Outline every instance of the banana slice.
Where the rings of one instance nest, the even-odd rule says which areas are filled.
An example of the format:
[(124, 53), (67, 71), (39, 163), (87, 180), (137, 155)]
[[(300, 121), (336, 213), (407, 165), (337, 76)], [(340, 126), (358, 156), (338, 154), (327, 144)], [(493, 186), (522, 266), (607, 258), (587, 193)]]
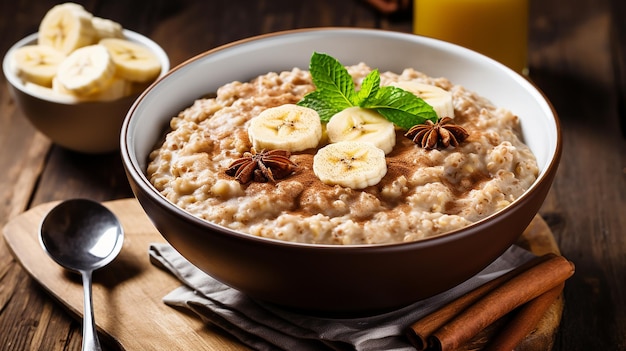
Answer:
[(328, 138), (331, 143), (342, 141), (360, 141), (369, 142), (383, 150), (385, 154), (391, 152), (396, 142), (395, 125), (383, 117), (375, 111), (358, 107), (350, 107), (334, 115), (329, 121), (326, 126)]
[(379, 148), (368, 142), (356, 141), (343, 141), (335, 143), (329, 144), (319, 150), (314, 157), (313, 162), (313, 170), (315, 175), (324, 183), (330, 185), (338, 185), (355, 189), (362, 189), (376, 184), (380, 182), (387, 172), (386, 160), (384, 152)]
[(54, 90), (53, 88), (41, 86), (41, 85), (29, 82), (26, 82), (24, 86), (25, 90), (29, 91), (31, 94), (43, 99), (56, 102), (67, 104), (74, 104), (80, 102), (79, 98), (73, 95), (59, 92)]
[(115, 100), (124, 97), (132, 95), (134, 92), (132, 83), (128, 81), (115, 76), (114, 76), (108, 87), (96, 97), (101, 101), (106, 101)]
[(108, 51), (104, 46), (96, 44), (80, 48), (71, 53), (59, 66), (57, 76), (58, 82), (67, 90), (75, 95), (84, 96), (96, 93), (105, 89), (109, 84), (115, 73), (115, 66)]
[(52, 86), (53, 91), (58, 94), (73, 96), (77, 102), (92, 101), (112, 101), (132, 94), (132, 87), (130, 82), (114, 76), (107, 84), (103, 85), (102, 89), (91, 94), (87, 95), (77, 95), (68, 90), (61, 84), (57, 78), (53, 79)]
[(436, 86), (417, 82), (415, 81), (403, 81), (399, 82), (395, 82), (390, 84), (410, 92), (421, 98), (433, 108), (437, 114), (438, 118), (442, 118), (447, 117), (454, 118), (454, 107), (452, 99), (452, 94), (449, 92)]
[(311, 148), (317, 147), (322, 137), (322, 129), (320, 117), (315, 110), (293, 104), (286, 104), (265, 110), (251, 120), (248, 129), (249, 138), (254, 148), (258, 150), (271, 149), (281, 149), (293, 152), (305, 150)]
[(116, 66), (117, 75), (124, 79), (135, 82), (146, 82), (154, 80), (159, 74), (161, 70), (161, 64), (157, 56), (145, 46), (124, 39), (114, 38), (106, 38), (99, 41), (99, 43), (108, 49)]
[(53, 79), (57, 73), (57, 70), (60, 64), (65, 58), (65, 54), (52, 47), (43, 45), (29, 45), (17, 49), (11, 59), (11, 64), (14, 71), (23, 81), (37, 84), (46, 87), (50, 87)]
[(42, 45), (47, 45), (53, 47), (67, 55), (78, 48), (93, 44), (96, 39), (96, 33), (92, 23), (92, 15), (80, 5), (73, 3), (64, 3), (52, 7), (44, 16), (40, 23), (38, 35), (38, 43)]
[(98, 17), (94, 16), (91, 20), (96, 33), (97, 39), (112, 38), (123, 38), (123, 28), (121, 24), (111, 20)]

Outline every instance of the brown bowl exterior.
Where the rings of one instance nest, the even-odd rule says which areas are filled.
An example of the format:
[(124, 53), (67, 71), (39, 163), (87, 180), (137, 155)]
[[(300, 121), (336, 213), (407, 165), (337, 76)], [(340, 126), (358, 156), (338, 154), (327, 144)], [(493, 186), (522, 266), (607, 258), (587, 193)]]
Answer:
[[(409, 35), (375, 30), (322, 28), (282, 32), (244, 40), (211, 50), (180, 65), (142, 94), (130, 110), (122, 128), (121, 147), (123, 161), (132, 189), (146, 213), (166, 240), (189, 261), (218, 280), (259, 300), (306, 312), (331, 316), (351, 316), (378, 313), (404, 306), (447, 290), (468, 279), (491, 263), (512, 245), (530, 223), (544, 201), (555, 175), (561, 152), (560, 130), (554, 111), (545, 98), (521, 76), (483, 56), (449, 44)], [(413, 61), (442, 76), (453, 71), (467, 85), (484, 84), (492, 74), (494, 79), (484, 87), (503, 102), (511, 101), (531, 119), (521, 121), (531, 147), (541, 161), (542, 172), (534, 185), (509, 207), (466, 228), (416, 242), (387, 245), (338, 246), (290, 243), (239, 233), (197, 218), (172, 204), (151, 185), (145, 174), (147, 156), (161, 136), (171, 117), (190, 104), (198, 96), (227, 82), (244, 79), (273, 70), (306, 66), (313, 50), (340, 54), (337, 59), (355, 63), (362, 60), (380, 68), (395, 70), (410, 66)], [(381, 47), (376, 51), (361, 49), (365, 43)], [(407, 55), (401, 57), (388, 54), (399, 50)], [(284, 51), (284, 55), (276, 56), (277, 47)], [(253, 56), (256, 60), (252, 66), (248, 59)]]
[(550, 181), (545, 182), (515, 207), (501, 212), (492, 218), (472, 226), (454, 235), (446, 235), (413, 243), (377, 246), (336, 247), (292, 244), (237, 235), (202, 221), (181, 211), (174, 211), (133, 182), (131, 177), (131, 185), (144, 209), (164, 238), (189, 261), (218, 280), (241, 291), (256, 299), (309, 313), (336, 316), (375, 314), (404, 306), (452, 288), (480, 271), (513, 244), (538, 211), (550, 187)]

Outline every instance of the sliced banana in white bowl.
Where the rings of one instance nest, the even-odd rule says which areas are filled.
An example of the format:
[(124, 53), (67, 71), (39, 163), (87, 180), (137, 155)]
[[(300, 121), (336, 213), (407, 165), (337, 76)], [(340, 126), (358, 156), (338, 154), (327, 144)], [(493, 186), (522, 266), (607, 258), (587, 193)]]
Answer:
[(59, 66), (66, 56), (64, 53), (50, 46), (33, 44), (35, 45), (27, 45), (16, 49), (14, 53), (10, 58), (10, 65), (15, 74), (23, 80), (29, 82), (45, 87), (51, 87), (53, 78), (55, 77)]
[(123, 28), (121, 24), (112, 20), (98, 17), (94, 16), (92, 19), (92, 24), (94, 28), (98, 39), (111, 38), (123, 38)]
[(68, 54), (81, 47), (93, 44), (97, 37), (97, 33), (92, 23), (93, 16), (80, 5), (73, 3), (62, 3), (54, 6), (47, 12), (40, 22), (38, 44), (45, 45), (53, 47), (62, 52)]
[(89, 45), (78, 49), (74, 51), (65, 59), (61, 63), (58, 68), (57, 77), (60, 84), (67, 90), (72, 93), (79, 95), (87, 95), (104, 90), (109, 84), (116, 72), (115, 65), (107, 48), (101, 45)]
[(157, 56), (145, 46), (124, 39), (116, 38), (107, 38), (100, 40), (98, 44), (107, 48), (116, 67), (116, 74), (121, 78), (134, 82), (148, 82), (153, 80), (158, 76), (162, 69), (161, 64)]
[[(37, 45), (38, 33), (34, 33), (17, 42), (7, 52), (3, 60), (3, 72), (9, 86), (9, 91), (16, 104), (33, 125), (38, 130), (56, 144), (71, 150), (91, 154), (109, 153), (119, 150), (119, 134), (124, 117), (139, 93), (145, 88), (139, 90), (133, 86), (147, 87), (149, 83), (133, 83), (116, 77), (102, 82), (102, 90), (86, 95), (71, 94), (53, 82), (51, 86), (44, 86), (30, 82), (16, 74), (16, 67), (13, 55), (17, 49), (26, 45)], [(124, 30), (124, 38), (145, 46), (155, 53), (162, 65), (161, 77), (168, 71), (170, 63), (166, 53), (159, 45), (148, 38), (135, 32)]]

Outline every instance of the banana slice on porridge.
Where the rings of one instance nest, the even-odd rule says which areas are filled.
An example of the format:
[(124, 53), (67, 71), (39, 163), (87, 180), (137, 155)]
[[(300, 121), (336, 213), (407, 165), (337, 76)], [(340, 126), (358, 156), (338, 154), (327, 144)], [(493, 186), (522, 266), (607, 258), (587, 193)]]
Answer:
[(323, 183), (331, 185), (338, 185), (355, 189), (362, 189), (379, 183), (387, 172), (386, 160), (384, 151), (369, 142), (361, 141), (342, 141), (330, 144), (320, 149), (313, 158), (313, 172)]
[(312, 109), (292, 104), (286, 104), (280, 106), (269, 108), (265, 110), (251, 120), (248, 130), (249, 139), (256, 150), (271, 150), (280, 149), (292, 152), (301, 151), (308, 149), (317, 147), (322, 137), (322, 127), (320, 118), (317, 112)]
[(359, 107), (351, 107), (343, 110), (332, 117), (327, 124), (327, 134), (331, 143), (342, 141), (349, 141), (370, 142), (375, 146), (383, 150), (385, 154), (392, 151), (396, 141), (395, 127), (393, 123), (386, 119), (377, 112), (373, 110)]
[(431, 106), (432, 106), (440, 119), (446, 117), (454, 118), (454, 107), (451, 93), (439, 87), (414, 81), (399, 81), (389, 84), (391, 85), (408, 91), (419, 97)]

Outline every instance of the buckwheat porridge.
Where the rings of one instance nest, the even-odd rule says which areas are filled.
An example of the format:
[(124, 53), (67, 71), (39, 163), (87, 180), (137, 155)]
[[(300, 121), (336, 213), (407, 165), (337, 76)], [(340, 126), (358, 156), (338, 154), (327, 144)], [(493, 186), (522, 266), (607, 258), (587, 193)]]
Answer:
[[(291, 152), (288, 160), (297, 166), (275, 181), (256, 181), (242, 182), (227, 172), (234, 162), (253, 149), (253, 139), (249, 133), (250, 124), (262, 111), (279, 106), (296, 104), (308, 93), (315, 89), (309, 72), (296, 68), (289, 71), (262, 75), (248, 82), (232, 82), (218, 89), (215, 97), (199, 99), (171, 120), (169, 131), (161, 144), (151, 153), (147, 173), (151, 182), (169, 201), (198, 217), (228, 228), (253, 235), (289, 241), (322, 244), (376, 244), (414, 241), (466, 226), (504, 208), (521, 195), (537, 179), (538, 169), (534, 155), (522, 140), (518, 117), (506, 109), (495, 106), (486, 99), (444, 78), (433, 78), (410, 68), (399, 73), (380, 72), (380, 86), (395, 85), (402, 86), (403, 82), (415, 82), (437, 86), (452, 95), (453, 123), (463, 128), (469, 136), (456, 147), (423, 148), (405, 134), (407, 130), (391, 129), (395, 139), (382, 159), (382, 166), (387, 168), (375, 184), (359, 187), (328, 183), (321, 180), (314, 168), (314, 159), (324, 146), (329, 145), (330, 125), (317, 146)], [(346, 67), (358, 88), (371, 69), (365, 63)]]

